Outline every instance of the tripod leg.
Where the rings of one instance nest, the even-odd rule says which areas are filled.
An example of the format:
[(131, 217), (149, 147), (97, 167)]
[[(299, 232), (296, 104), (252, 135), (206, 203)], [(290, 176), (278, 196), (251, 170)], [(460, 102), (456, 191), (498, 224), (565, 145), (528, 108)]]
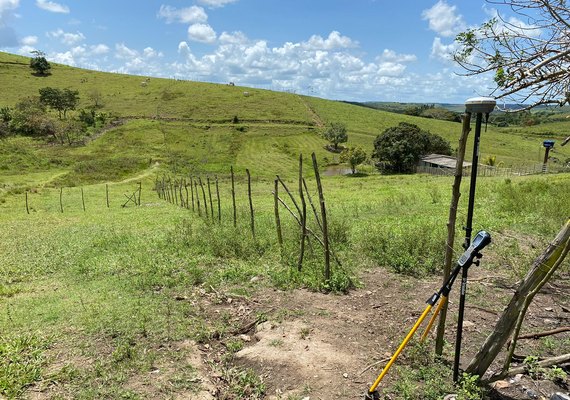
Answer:
[(447, 301), (447, 296), (443, 295), (430, 320), (421, 337), (420, 342), (424, 342), (434, 323), (441, 309)]
[(369, 390), (369, 393), (373, 393), (394, 362), (410, 340), (430, 311), (433, 305), (428, 304), (423, 312), (407, 335), (391, 358), (387, 365), (383, 369), (381, 373), (376, 380)]

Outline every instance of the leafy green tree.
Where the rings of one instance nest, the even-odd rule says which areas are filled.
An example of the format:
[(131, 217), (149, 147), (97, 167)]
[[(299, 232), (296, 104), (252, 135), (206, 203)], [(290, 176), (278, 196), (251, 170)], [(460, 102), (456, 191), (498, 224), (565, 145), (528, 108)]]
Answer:
[(50, 64), (45, 57), (45, 53), (37, 50), (31, 52), (35, 55), (30, 61), (30, 68), (38, 75), (46, 76), (48, 73), (51, 68)]
[(323, 135), (325, 139), (332, 143), (336, 152), (340, 143), (346, 143), (348, 139), (347, 129), (345, 124), (336, 122), (331, 124), (331, 126), (325, 131)]
[(57, 88), (46, 87), (39, 89), (40, 97), (40, 101), (47, 106), (58, 111), (60, 119), (65, 118), (68, 110), (74, 110), (76, 107), (79, 100), (79, 92), (76, 90), (71, 90), (67, 88), (62, 90)]
[(410, 173), (414, 171), (415, 167), (422, 156), (432, 153), (451, 155), (452, 151), (450, 144), (444, 138), (421, 129), (417, 125), (401, 122), (398, 126), (387, 129), (375, 139), (373, 157), (379, 161), (381, 168), (393, 172), (397, 172)]
[(56, 137), (56, 127), (54, 123), (47, 114), (45, 105), (40, 102), (38, 97), (28, 97), (23, 99), (15, 106), (10, 123), (10, 130), (14, 133), (27, 136), (43, 137), (48, 136)]
[(356, 167), (366, 161), (367, 156), (364, 150), (360, 147), (351, 147), (342, 151), (340, 158), (341, 161), (349, 164), (351, 168), (352, 174), (356, 174)]

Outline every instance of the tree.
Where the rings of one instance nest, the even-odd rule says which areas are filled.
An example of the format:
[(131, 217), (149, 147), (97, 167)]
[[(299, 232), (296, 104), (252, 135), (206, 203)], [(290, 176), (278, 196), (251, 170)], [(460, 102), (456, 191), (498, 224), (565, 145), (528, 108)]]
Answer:
[(41, 103), (37, 97), (29, 97), (21, 100), (15, 107), (9, 124), (11, 132), (27, 136), (35, 136), (40, 137), (51, 136), (56, 137), (56, 126), (46, 113), (45, 105)]
[(460, 46), (459, 50), (455, 53), (454, 58), (466, 71), (467, 76), (493, 73), (496, 86), (491, 94), (498, 99), (502, 98), (519, 104), (528, 103), (523, 109), (529, 109), (541, 104), (556, 104), (562, 106), (570, 103), (570, 34), (570, 11), (566, 0), (487, 0), (490, 4), (506, 5), (515, 15), (508, 17), (500, 14), (478, 27), (460, 33), (456, 39)]
[(325, 131), (323, 135), (325, 139), (332, 143), (335, 151), (338, 151), (338, 145), (341, 143), (346, 143), (348, 139), (347, 129), (345, 124), (336, 122), (331, 124), (331, 126)]
[(352, 174), (356, 174), (356, 166), (362, 163), (366, 160), (367, 156), (364, 150), (360, 147), (350, 147), (350, 148), (343, 150), (340, 156), (341, 161), (349, 164), (351, 168)]
[(409, 173), (414, 171), (416, 165), (422, 156), (432, 153), (451, 155), (452, 151), (451, 147), (448, 141), (439, 136), (423, 130), (413, 124), (402, 122), (397, 126), (387, 129), (375, 139), (373, 157), (379, 161), (384, 169), (394, 172), (402, 172)]
[(50, 64), (45, 57), (45, 53), (38, 50), (32, 51), (35, 56), (30, 61), (30, 68), (38, 75), (46, 76), (48, 72), (51, 68)]
[(58, 111), (60, 120), (62, 117), (62, 112), (65, 119), (68, 110), (73, 110), (76, 108), (79, 98), (79, 93), (77, 90), (50, 88), (52, 87), (47, 87), (39, 89), (40, 97), (40, 101), (47, 106)]

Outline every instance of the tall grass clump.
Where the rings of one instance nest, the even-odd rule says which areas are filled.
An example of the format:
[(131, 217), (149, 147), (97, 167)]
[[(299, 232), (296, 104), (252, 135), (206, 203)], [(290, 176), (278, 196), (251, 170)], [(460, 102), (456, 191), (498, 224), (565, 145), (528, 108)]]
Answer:
[(4, 337), (0, 336), (0, 396), (5, 396), (8, 398), (18, 398), (26, 388), (42, 377), (42, 369), (46, 362), (44, 352), (47, 347), (47, 342), (36, 336), (29, 334), (12, 337)]
[(443, 251), (445, 244), (445, 225), (431, 221), (413, 220), (408, 223), (401, 221), (397, 223), (389, 223), (385, 221), (367, 220), (355, 227), (353, 231), (355, 253), (360, 254), (378, 265), (388, 267), (398, 273), (413, 276), (423, 276), (439, 272), (443, 263)]

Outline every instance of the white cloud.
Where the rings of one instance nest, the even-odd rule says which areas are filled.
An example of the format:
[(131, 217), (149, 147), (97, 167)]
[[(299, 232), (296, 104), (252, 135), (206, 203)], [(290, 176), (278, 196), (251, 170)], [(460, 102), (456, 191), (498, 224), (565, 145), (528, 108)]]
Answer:
[(70, 12), (70, 10), (68, 6), (64, 5), (54, 2), (46, 0), (36, 0), (36, 5), (40, 8), (47, 11), (55, 13), (62, 13), (66, 14)]
[(458, 46), (457, 42), (452, 42), (446, 45), (442, 43), (441, 38), (435, 37), (433, 41), (432, 46), (431, 57), (439, 60), (445, 62), (453, 62), (453, 54), (458, 50)]
[(138, 57), (138, 53), (136, 50), (128, 48), (124, 43), (120, 43), (115, 45), (115, 57), (121, 59), (132, 59)]
[(417, 61), (417, 56), (413, 54), (399, 54), (392, 50), (388, 49), (384, 49), (383, 53), (378, 57), (378, 60), (384, 62), (397, 62), (395, 63), (412, 62)]
[(454, 36), (466, 28), (466, 24), (462, 16), (456, 13), (457, 7), (448, 5), (445, 0), (440, 0), (429, 9), (422, 11), (422, 17), (424, 20), (428, 20), (430, 29), (434, 31), (438, 34), (444, 37), (449, 37)]
[(91, 53), (95, 55), (100, 55), (107, 54), (110, 50), (110, 49), (107, 45), (103, 44), (96, 44), (98, 45), (94, 45), (90, 46)]
[(339, 32), (333, 30), (325, 40), (320, 36), (314, 35), (310, 38), (308, 42), (303, 43), (304, 46), (310, 49), (316, 49), (331, 50), (336, 49), (356, 47), (358, 46), (358, 42), (354, 41), (346, 36), (342, 36)]
[(63, 44), (70, 46), (85, 40), (85, 36), (80, 32), (73, 33), (65, 32), (61, 29), (57, 29), (57, 30), (46, 33), (49, 38), (59, 39)]
[(198, 3), (203, 4), (209, 7), (213, 8), (217, 8), (225, 6), (225, 5), (233, 3), (237, 1), (238, 0), (198, 0)]
[(151, 47), (145, 47), (147, 48), (143, 49), (143, 56), (146, 58), (158, 58), (163, 57), (163, 53), (162, 52), (158, 52)]
[(33, 46), (37, 44), (38, 42), (38, 37), (36, 36), (26, 36), (20, 40), (20, 44), (28, 46)]
[(203, 23), (207, 21), (208, 17), (206, 13), (202, 7), (194, 6), (189, 7), (180, 9), (166, 5), (161, 5), (156, 17), (160, 18), (165, 19), (167, 23), (172, 23), (176, 22), (181, 23), (188, 23), (192, 24), (197, 23)]
[(197, 24), (190, 25), (188, 29), (188, 38), (191, 40), (204, 43), (208, 43), (210, 44), (215, 42), (216, 38), (216, 33), (210, 25), (199, 23), (195, 23)]

